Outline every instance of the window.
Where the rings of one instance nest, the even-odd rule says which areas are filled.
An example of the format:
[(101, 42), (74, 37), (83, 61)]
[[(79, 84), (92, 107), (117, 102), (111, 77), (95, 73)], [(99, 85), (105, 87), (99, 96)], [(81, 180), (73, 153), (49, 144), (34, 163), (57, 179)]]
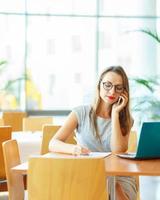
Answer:
[[(98, 0), (25, 0), (27, 1), (20, 0), (4, 1), (0, 0), (0, 24), (1, 28), (0, 37), (0, 60), (6, 60), (7, 64), (0, 65), (5, 69), (0, 70), (1, 76), (0, 82), (1, 86), (0, 99), (0, 107), (2, 110), (9, 109), (22, 109), (39, 111), (64, 110), (69, 110), (75, 106), (82, 104), (87, 104), (92, 98), (97, 77), (100, 71), (105, 67), (112, 65), (122, 65), (126, 70), (130, 77), (135, 76), (155, 75), (160, 72), (159, 65), (160, 61), (158, 56), (159, 52), (159, 48), (155, 42), (148, 36), (137, 30), (143, 29), (147, 29), (160, 31), (158, 26), (159, 22), (159, 9), (160, 1), (152, 0), (137, 0), (133, 1), (123, 0)], [(24, 78), (27, 73), (27, 79)]]

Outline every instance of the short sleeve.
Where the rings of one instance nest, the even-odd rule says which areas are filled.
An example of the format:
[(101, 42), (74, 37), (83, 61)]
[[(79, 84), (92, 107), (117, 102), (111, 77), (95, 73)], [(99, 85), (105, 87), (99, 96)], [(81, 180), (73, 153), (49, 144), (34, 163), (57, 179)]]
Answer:
[(84, 112), (83, 106), (80, 106), (73, 108), (72, 112), (73, 111), (76, 115), (78, 122), (78, 124), (81, 124), (82, 120), (83, 120)]
[(79, 106), (74, 108), (73, 107), (72, 113), (73, 111), (76, 115), (78, 122), (78, 124), (77, 131), (80, 132), (82, 127), (84, 127), (84, 123), (85, 125), (87, 118), (88, 120), (89, 114), (89, 106)]

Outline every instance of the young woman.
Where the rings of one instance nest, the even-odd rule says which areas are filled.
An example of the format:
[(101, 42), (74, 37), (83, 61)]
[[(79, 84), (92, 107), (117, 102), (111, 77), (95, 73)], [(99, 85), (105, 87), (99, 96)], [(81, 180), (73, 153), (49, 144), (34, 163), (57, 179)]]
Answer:
[[(111, 151), (114, 153), (125, 152), (128, 147), (128, 142), (130, 130), (132, 126), (133, 122), (129, 109), (129, 85), (127, 76), (125, 72), (122, 67), (118, 66), (111, 66), (103, 71), (98, 81), (97, 85), (97, 89), (95, 99), (93, 105), (85, 106), (81, 106), (74, 108), (63, 125), (52, 139), (49, 145), (50, 151), (57, 152), (70, 153), (76, 155), (85, 153), (89, 153), (91, 151)], [(108, 180), (110, 200), (114, 199), (114, 193), (116, 193), (116, 200), (136, 200), (137, 196), (136, 181), (134, 177), (124, 177), (119, 176), (115, 177), (109, 177)], [(65, 143), (65, 140), (72, 134), (75, 129), (77, 129), (76, 136), (78, 140), (78, 144), (74, 145)]]

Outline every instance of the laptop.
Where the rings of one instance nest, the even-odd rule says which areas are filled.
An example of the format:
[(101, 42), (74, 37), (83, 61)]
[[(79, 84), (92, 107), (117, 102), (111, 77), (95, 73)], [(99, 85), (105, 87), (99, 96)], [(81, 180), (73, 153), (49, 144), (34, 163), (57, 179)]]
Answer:
[(121, 158), (142, 160), (145, 159), (153, 159), (160, 158), (160, 122), (143, 122), (141, 126), (139, 134), (139, 138), (137, 147), (137, 151), (134, 153), (127, 153), (115, 154)]

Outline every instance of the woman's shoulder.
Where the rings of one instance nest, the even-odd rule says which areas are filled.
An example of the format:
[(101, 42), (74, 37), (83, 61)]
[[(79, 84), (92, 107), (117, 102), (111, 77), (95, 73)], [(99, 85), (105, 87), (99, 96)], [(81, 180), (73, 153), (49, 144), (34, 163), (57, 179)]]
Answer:
[(86, 105), (80, 105), (82, 106), (78, 106), (72, 109), (72, 113), (73, 112), (76, 114), (78, 121), (79, 124), (86, 121), (86, 119), (88, 119), (91, 107), (92, 106)]

